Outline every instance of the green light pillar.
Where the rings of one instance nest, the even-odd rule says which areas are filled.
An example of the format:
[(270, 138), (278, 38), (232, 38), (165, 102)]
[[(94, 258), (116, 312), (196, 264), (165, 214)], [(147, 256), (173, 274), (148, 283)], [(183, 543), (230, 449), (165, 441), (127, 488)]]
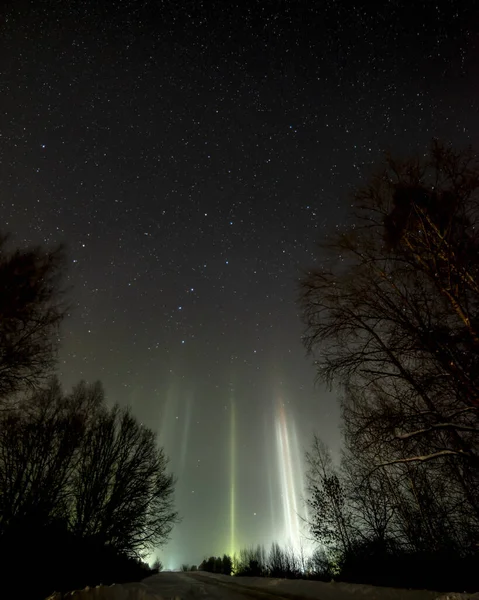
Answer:
[(234, 396), (232, 392), (230, 402), (230, 546), (229, 553), (231, 557), (233, 557), (236, 549), (236, 418)]

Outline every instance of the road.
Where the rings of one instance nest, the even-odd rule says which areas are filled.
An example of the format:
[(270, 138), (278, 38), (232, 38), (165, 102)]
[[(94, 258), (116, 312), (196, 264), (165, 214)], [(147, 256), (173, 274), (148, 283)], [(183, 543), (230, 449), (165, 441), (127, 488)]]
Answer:
[[(429, 591), (397, 589), (342, 583), (329, 583), (307, 580), (287, 580), (268, 578), (243, 577), (239, 578), (203, 573), (163, 572), (145, 579), (142, 583), (150, 592), (163, 600), (243, 600), (255, 598), (265, 600), (387, 600), (437, 600), (441, 594)], [(464, 598), (461, 596), (453, 595), (446, 598)]]
[(281, 600), (280, 596), (247, 589), (243, 590), (238, 586), (233, 583), (227, 584), (220, 582), (217, 580), (199, 575), (174, 572), (162, 572), (157, 575), (152, 576), (142, 581), (154, 593), (159, 595), (163, 598), (170, 600), (174, 599), (189, 600), (242, 600), (256, 598)]

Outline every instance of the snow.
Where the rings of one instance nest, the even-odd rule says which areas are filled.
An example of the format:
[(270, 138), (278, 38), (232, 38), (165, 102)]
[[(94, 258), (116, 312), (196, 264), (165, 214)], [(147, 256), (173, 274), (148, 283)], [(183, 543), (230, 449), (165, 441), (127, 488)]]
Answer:
[(329, 583), (316, 581), (250, 577), (231, 577), (203, 572), (198, 575), (189, 574), (194, 578), (205, 577), (214, 578), (222, 585), (244, 587), (272, 594), (296, 596), (305, 599), (338, 600), (440, 600), (479, 600), (479, 594), (441, 594), (437, 592), (425, 590), (412, 590), (380, 587), (367, 585), (336, 582)]
[(76, 590), (65, 594), (55, 593), (48, 597), (47, 600), (131, 600), (165, 600), (164, 597), (155, 593), (146, 585), (142, 583), (130, 583), (107, 586), (99, 586), (92, 588), (86, 588), (82, 590)]
[(141, 583), (135, 583), (87, 588), (62, 595), (58, 593), (53, 594), (46, 600), (141, 600), (192, 599), (221, 598), (221, 600), (257, 597), (253, 592), (266, 593), (279, 596), (306, 600), (310, 599), (333, 600), (479, 600), (479, 594), (465, 594), (455, 593), (445, 594), (424, 590), (409, 590), (334, 582), (328, 583), (315, 581), (249, 577), (231, 577), (203, 572), (199, 573), (181, 573), (165, 572), (148, 578)]

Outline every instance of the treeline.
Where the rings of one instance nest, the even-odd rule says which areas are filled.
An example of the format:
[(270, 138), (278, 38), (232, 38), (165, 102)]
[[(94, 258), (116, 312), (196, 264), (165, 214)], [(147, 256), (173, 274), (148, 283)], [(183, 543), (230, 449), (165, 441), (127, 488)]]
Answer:
[(52, 376), (54, 370), (59, 326), (67, 310), (62, 287), (63, 260), (61, 251), (47, 252), (37, 248), (27, 251), (7, 251), (7, 239), (0, 241), (0, 422), (0, 560), (4, 589), (20, 588), (24, 598), (43, 598), (54, 591), (61, 592), (93, 585), (141, 579), (151, 572), (141, 557), (166, 540), (177, 518), (172, 501), (174, 479), (167, 471), (167, 459), (162, 448), (158, 447), (154, 432), (145, 427), (126, 409), (107, 404), (101, 385), (80, 383), (68, 394)]
[(479, 165), (472, 150), (457, 152), (436, 142), (426, 160), (391, 161), (354, 197), (353, 212), (344, 231), (329, 239), (321, 257), (322, 266), (306, 274), (301, 285), (301, 304), (306, 325), (305, 344), (315, 360), (320, 379), (341, 388), (344, 444), (340, 464), (334, 463), (328, 450), (317, 437), (307, 455), (310, 527), (313, 538), (325, 549), (325, 568), (339, 580), (444, 590), (476, 590), (479, 586)]
[[(292, 548), (283, 548), (275, 541), (268, 552), (263, 545), (241, 549), (238, 554), (233, 557), (226, 555), (222, 557), (211, 557), (202, 561), (197, 570), (227, 575), (258, 577), (266, 577), (296, 579), (310, 579), (326, 581), (330, 581), (334, 576), (324, 551), (317, 550), (310, 555), (302, 551), (296, 551)], [(190, 568), (184, 565), (186, 571), (196, 571), (195, 565)]]
[(198, 570), (226, 575), (231, 575), (233, 571), (233, 559), (228, 555), (224, 554), (223, 557), (216, 557), (212, 556), (207, 559), (203, 560), (198, 567)]
[(267, 577), (295, 579), (298, 578), (320, 578), (315, 562), (315, 555), (308, 557), (303, 553), (297, 553), (291, 548), (282, 548), (278, 543), (274, 542), (271, 547), (268, 553), (262, 545), (254, 547), (241, 549), (234, 561), (234, 575), (239, 576)]

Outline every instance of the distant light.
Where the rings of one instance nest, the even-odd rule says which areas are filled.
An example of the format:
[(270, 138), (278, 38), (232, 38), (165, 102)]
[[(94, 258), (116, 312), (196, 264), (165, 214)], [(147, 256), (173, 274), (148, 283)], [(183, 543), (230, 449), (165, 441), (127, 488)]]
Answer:
[(185, 344), (185, 340), (182, 340), (181, 343), (184, 344)]

